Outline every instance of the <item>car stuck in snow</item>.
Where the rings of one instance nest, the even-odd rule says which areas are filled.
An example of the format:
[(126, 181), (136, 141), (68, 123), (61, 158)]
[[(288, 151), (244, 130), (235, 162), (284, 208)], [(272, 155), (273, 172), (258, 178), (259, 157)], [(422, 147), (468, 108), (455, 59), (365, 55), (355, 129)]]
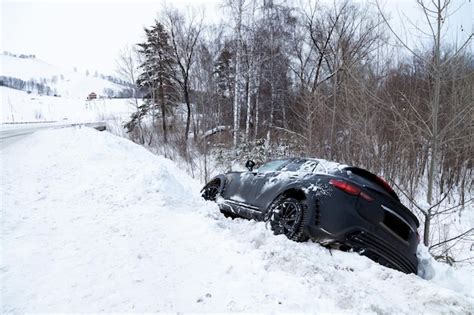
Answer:
[(254, 170), (255, 163), (249, 160), (246, 164), (248, 171), (242, 172), (230, 172), (216, 176), (207, 183), (202, 190), (202, 197), (207, 200), (216, 201), (223, 215), (269, 222), (274, 234), (283, 234), (292, 240), (300, 242), (310, 239), (332, 248), (356, 251), (385, 266), (407, 273), (417, 273), (417, 259), (416, 252), (419, 241), (417, 230), (419, 222), (412, 212), (401, 203), (397, 195), (386, 181), (366, 170), (320, 159), (304, 158), (293, 158), (271, 161)]

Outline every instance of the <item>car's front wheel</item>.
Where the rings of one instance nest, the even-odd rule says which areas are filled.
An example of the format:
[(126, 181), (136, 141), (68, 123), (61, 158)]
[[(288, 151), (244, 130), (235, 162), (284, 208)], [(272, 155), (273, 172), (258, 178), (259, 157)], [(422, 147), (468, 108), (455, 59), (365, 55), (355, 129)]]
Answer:
[(303, 228), (306, 217), (307, 210), (306, 209), (306, 202), (290, 197), (283, 197), (275, 201), (270, 210), (269, 222), (272, 229), (276, 235), (280, 234), (284, 234), (290, 239), (298, 242), (302, 242), (308, 240), (308, 237), (304, 234)]
[(214, 180), (205, 185), (205, 187), (201, 190), (202, 196), (205, 200), (214, 201), (216, 201), (217, 196), (219, 192), (220, 186), (220, 182), (216, 180)]

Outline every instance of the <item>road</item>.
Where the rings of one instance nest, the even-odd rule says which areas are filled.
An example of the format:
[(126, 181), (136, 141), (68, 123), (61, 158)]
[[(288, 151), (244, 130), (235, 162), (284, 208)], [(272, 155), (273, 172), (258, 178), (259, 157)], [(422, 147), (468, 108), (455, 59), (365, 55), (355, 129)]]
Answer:
[(106, 122), (82, 123), (60, 122), (42, 122), (40, 123), (36, 122), (28, 123), (0, 124), (0, 150), (2, 150), (9, 145), (19, 140), (28, 135), (40, 130), (48, 129), (52, 129), (76, 126), (84, 126), (91, 127), (97, 129), (101, 131), (105, 130)]

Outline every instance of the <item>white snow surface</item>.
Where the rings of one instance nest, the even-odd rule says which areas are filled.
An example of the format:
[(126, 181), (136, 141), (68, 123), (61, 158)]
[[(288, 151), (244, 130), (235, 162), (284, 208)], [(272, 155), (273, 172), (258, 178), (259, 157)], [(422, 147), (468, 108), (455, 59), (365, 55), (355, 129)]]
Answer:
[(432, 281), (385, 268), (358, 254), (328, 250), (314, 243), (295, 243), (282, 236), (275, 236), (260, 222), (224, 218), (214, 203), (202, 201), (199, 195), (201, 184), (192, 179), (173, 162), (150, 152), (128, 140), (87, 128), (64, 128), (66, 129), (40, 131), (9, 146), (0, 152), (2, 165), (1, 206), (2, 233), (0, 270), (1, 292), (1, 312), (207, 312), (211, 311), (369, 313), (442, 313), (465, 314), (474, 312), (473, 276), (467, 269), (456, 270), (430, 261), (421, 247), (420, 253)]
[[(62, 69), (37, 58), (22, 58), (0, 54), (0, 75), (16, 78), (26, 81), (33, 80), (39, 82), (45, 78), (47, 85), (56, 90), (61, 96), (71, 98), (78, 98), (84, 101), (90, 92), (94, 92), (98, 95), (104, 95), (103, 90), (107, 88), (118, 92), (125, 87), (114, 83), (101, 78), (86, 74)], [(54, 82), (50, 81), (55, 77)]]
[(69, 122), (85, 122), (102, 121), (117, 117), (127, 119), (135, 110), (135, 106), (130, 99), (99, 99), (88, 101), (83, 98), (78, 98), (56, 97), (43, 95), (29, 94), (23, 91), (17, 90), (2, 86), (0, 86), (0, 123), (23, 122), (60, 121), (66, 120)]

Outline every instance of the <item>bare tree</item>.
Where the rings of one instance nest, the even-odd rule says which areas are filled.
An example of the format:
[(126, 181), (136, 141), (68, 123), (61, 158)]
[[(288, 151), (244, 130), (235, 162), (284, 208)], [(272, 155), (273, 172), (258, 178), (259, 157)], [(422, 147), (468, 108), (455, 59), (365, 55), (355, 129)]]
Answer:
[[(139, 110), (139, 104), (137, 94), (137, 81), (139, 74), (139, 56), (137, 51), (134, 47), (126, 46), (122, 48), (116, 61), (116, 70), (119, 77), (130, 85), (132, 89), (132, 101), (135, 107), (135, 111), (138, 112)], [(141, 123), (141, 119), (139, 116), (137, 123), (140, 141), (143, 145), (144, 141), (144, 137), (142, 128)]]
[(164, 12), (164, 18), (165, 24), (170, 34), (170, 40), (177, 67), (176, 68), (173, 77), (180, 87), (187, 108), (186, 125), (184, 139), (186, 144), (189, 136), (191, 117), (191, 107), (190, 90), (191, 92), (190, 79), (192, 66), (195, 61), (196, 49), (200, 35), (203, 29), (203, 20), (204, 16), (202, 12), (199, 14), (195, 11), (189, 9), (187, 17), (175, 9), (167, 8)]
[(244, 76), (243, 73), (242, 57), (243, 45), (243, 31), (244, 15), (248, 4), (247, 0), (226, 0), (225, 7), (228, 8), (232, 17), (233, 37), (236, 44), (234, 58), (234, 67), (235, 73), (234, 77), (235, 83), (234, 81), (233, 120), (233, 144), (235, 148), (237, 146), (240, 132), (240, 120), (243, 96), (242, 98), (242, 92), (244, 84), (243, 81)]
[[(433, 197), (435, 182), (435, 176), (440, 167), (440, 149), (442, 144), (447, 142), (447, 128), (451, 128), (450, 124), (444, 125), (440, 125), (441, 119), (441, 108), (447, 106), (447, 104), (442, 104), (442, 77), (447, 65), (467, 47), (472, 40), (473, 34), (469, 34), (466, 40), (447, 58), (443, 60), (442, 55), (442, 48), (443, 29), (446, 25), (446, 19), (450, 17), (451, 0), (437, 0), (429, 2), (421, 0), (416, 1), (425, 18), (428, 29), (428, 33), (432, 41), (432, 53), (427, 56), (420, 54), (416, 48), (410, 46), (392, 27), (382, 10), (378, 1), (376, 1), (377, 6), (383, 20), (397, 40), (399, 44), (412, 54), (417, 61), (424, 65), (428, 69), (430, 78), (430, 88), (426, 98), (428, 121), (423, 115), (418, 114), (419, 119), (417, 127), (423, 130), (427, 137), (429, 145), (429, 162), (427, 166), (427, 190), (426, 201), (431, 205), (423, 214), (425, 219), (423, 241), (427, 247), (430, 242), (430, 233), (431, 221), (433, 217), (433, 205), (437, 205), (446, 198), (442, 196), (434, 202)], [(462, 116), (472, 112), (472, 103), (465, 113), (463, 110)], [(418, 28), (419, 33), (426, 34), (426, 32)]]

